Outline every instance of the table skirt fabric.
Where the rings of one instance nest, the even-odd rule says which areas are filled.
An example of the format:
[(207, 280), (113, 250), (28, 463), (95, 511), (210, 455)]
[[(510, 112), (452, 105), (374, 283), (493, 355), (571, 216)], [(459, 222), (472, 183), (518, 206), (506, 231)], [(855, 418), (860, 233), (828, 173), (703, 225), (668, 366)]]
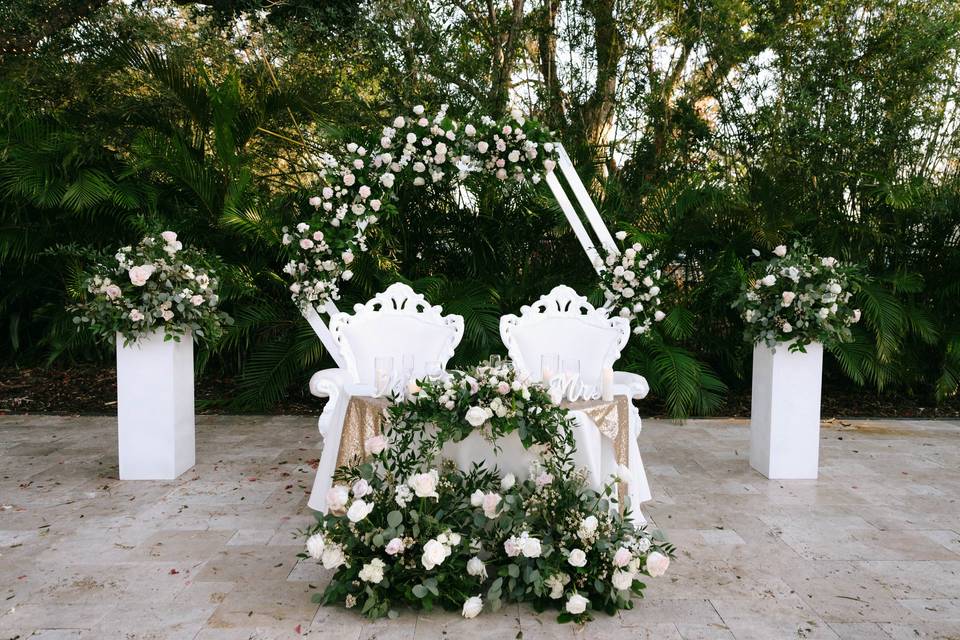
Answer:
[[(576, 466), (586, 468), (588, 485), (599, 492), (605, 484), (615, 483), (619, 494), (628, 496), (633, 521), (639, 525), (645, 522), (639, 504), (652, 499), (637, 441), (641, 425), (639, 412), (626, 395), (618, 395), (613, 402), (591, 401), (573, 403), (569, 406), (574, 422), (575, 451), (572, 458)], [(326, 513), (326, 494), (331, 487), (335, 469), (365, 456), (364, 444), (367, 439), (380, 433), (384, 409), (388, 403), (387, 399), (356, 396), (343, 391), (331, 397), (320, 422), (323, 447), (308, 507)], [(440, 457), (452, 460), (462, 471), (467, 471), (477, 462), (496, 466), (502, 474), (511, 473), (525, 480), (530, 464), (538, 457), (535, 451), (525, 449), (515, 432), (493, 443), (475, 431), (462, 441), (445, 443)], [(629, 471), (626, 478), (620, 473), (625, 465)]]

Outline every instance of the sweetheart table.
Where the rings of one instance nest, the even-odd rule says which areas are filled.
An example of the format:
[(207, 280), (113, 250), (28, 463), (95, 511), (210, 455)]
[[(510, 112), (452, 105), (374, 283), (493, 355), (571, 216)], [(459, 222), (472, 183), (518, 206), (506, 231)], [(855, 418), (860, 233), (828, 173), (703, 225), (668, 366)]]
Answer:
[[(575, 466), (586, 468), (588, 485), (599, 492), (612, 475), (619, 477), (618, 492), (621, 496), (630, 495), (635, 519), (644, 522), (638, 503), (649, 499), (642, 463), (637, 456), (631, 456), (630, 440), (630, 399), (625, 395), (615, 395), (612, 400), (595, 399), (562, 402), (561, 406), (569, 410), (575, 421), (573, 432), (576, 447), (572, 456)], [(381, 433), (386, 408), (391, 404), (388, 398), (374, 396), (368, 385), (354, 385), (348, 392), (348, 401), (342, 405), (342, 419), (338, 416), (330, 422), (324, 440), (331, 443), (339, 442), (338, 455), (327, 457), (333, 464), (331, 469), (319, 468), (309, 502), (311, 509), (326, 512), (326, 494), (331, 486), (334, 469), (361, 460), (369, 455), (364, 443)], [(445, 443), (440, 456), (453, 461), (462, 471), (467, 471), (476, 463), (495, 464), (503, 474), (511, 473), (521, 479), (526, 478), (530, 464), (539, 456), (535, 450), (525, 448), (515, 432), (493, 443), (477, 430), (461, 441)], [(335, 431), (339, 425), (341, 430), (338, 439)]]

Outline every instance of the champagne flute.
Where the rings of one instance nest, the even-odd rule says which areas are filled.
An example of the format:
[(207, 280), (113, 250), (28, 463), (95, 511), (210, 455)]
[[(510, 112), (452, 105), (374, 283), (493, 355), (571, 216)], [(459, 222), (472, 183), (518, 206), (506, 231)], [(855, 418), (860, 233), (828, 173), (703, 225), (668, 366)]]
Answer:
[(442, 376), (443, 371), (439, 361), (432, 360), (425, 363), (425, 370), (426, 376), (432, 380), (439, 380)]
[(374, 374), (375, 396), (378, 397), (385, 395), (390, 388), (394, 374), (394, 359), (390, 356), (379, 356), (374, 358)]
[(559, 354), (554, 353), (552, 354), (545, 354), (541, 355), (541, 380), (545, 385), (549, 386), (554, 378), (559, 372), (560, 360)]

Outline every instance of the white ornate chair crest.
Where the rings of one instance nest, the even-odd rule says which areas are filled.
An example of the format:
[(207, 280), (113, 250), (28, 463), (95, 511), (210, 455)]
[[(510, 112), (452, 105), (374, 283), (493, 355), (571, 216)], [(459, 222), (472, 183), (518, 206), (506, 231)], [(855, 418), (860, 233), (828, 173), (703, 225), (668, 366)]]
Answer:
[(581, 378), (585, 386), (599, 388), (603, 369), (612, 368), (630, 337), (629, 322), (623, 317), (608, 317), (606, 309), (593, 307), (586, 298), (568, 286), (560, 285), (531, 305), (521, 307), (521, 316), (507, 315), (502, 317), (500, 323), (501, 337), (516, 367), (536, 380), (541, 378), (541, 355), (556, 354), (562, 359), (576, 359), (580, 361)]
[(343, 313), (334, 315), (330, 321), (330, 329), (343, 354), (348, 372), (353, 382), (372, 385), (374, 376), (374, 358), (386, 356), (393, 357), (398, 368), (402, 355), (407, 354), (414, 356), (414, 374), (422, 377), (426, 362), (436, 361), (444, 368), (462, 339), (464, 330), (463, 317), (456, 315), (442, 315), (442, 306), (434, 306), (404, 283), (395, 283), (365, 303), (355, 305), (353, 314)]

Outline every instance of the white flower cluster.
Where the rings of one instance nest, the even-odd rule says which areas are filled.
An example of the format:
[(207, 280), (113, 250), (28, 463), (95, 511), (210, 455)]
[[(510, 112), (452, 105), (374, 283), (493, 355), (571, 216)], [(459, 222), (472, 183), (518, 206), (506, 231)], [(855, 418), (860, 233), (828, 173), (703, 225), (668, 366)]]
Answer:
[(92, 303), (76, 308), (83, 313), (74, 319), (78, 324), (89, 323), (103, 333), (121, 332), (131, 340), (153, 328), (161, 328), (176, 336), (190, 329), (203, 338), (205, 331), (214, 332), (231, 319), (217, 309), (219, 298), (216, 292), (219, 284), (216, 278), (202, 267), (191, 264), (187, 260), (202, 259), (198, 251), (183, 252), (183, 245), (174, 231), (165, 231), (157, 236), (147, 236), (136, 246), (122, 246), (114, 256), (115, 264), (97, 265), (93, 276), (87, 280), (87, 292), (93, 295)]
[(319, 230), (311, 230), (310, 224), (302, 221), (292, 230), (287, 227), (282, 228), (283, 236), (282, 241), (284, 245), (296, 245), (299, 249), (297, 259), (289, 261), (283, 268), (284, 272), (295, 280), (289, 287), (293, 299), (302, 304), (322, 304), (329, 300), (339, 300), (338, 280), (347, 281), (352, 278), (352, 272), (348, 267), (353, 261), (353, 253), (348, 250), (342, 252), (339, 259), (335, 258), (323, 232)]
[[(601, 271), (601, 284), (608, 307), (620, 316), (626, 318), (635, 324), (633, 330), (634, 334), (641, 335), (648, 333), (652, 327), (652, 323), (662, 321), (666, 314), (661, 309), (661, 271), (653, 266), (657, 255), (656, 251), (645, 252), (641, 243), (635, 243), (620, 252), (609, 252), (605, 258), (595, 257), (595, 265)], [(622, 231), (616, 234), (618, 240), (626, 240), (626, 233)]]
[(348, 280), (352, 274), (349, 266), (354, 254), (368, 251), (368, 233), (392, 198), (392, 192), (399, 179), (420, 187), (446, 181), (460, 182), (472, 174), (488, 173), (503, 181), (540, 183), (543, 171), (552, 171), (556, 165), (556, 147), (545, 139), (549, 133), (534, 124), (524, 130), (526, 120), (515, 110), (507, 122), (500, 124), (485, 115), (478, 125), (468, 124), (463, 126), (447, 117), (445, 104), (432, 118), (427, 118), (423, 105), (416, 105), (410, 115), (395, 117), (390, 125), (383, 128), (378, 142), (370, 150), (355, 143), (347, 144), (340, 161), (327, 154), (319, 158), (323, 183), (319, 193), (309, 198), (314, 224), (299, 223), (296, 232), (283, 228), (283, 244), (292, 248), (292, 258), (284, 270), (293, 280), (290, 291), (297, 304), (321, 304), (338, 296), (337, 280)]
[[(461, 384), (468, 388), (472, 396), (477, 396), (477, 402), (469, 407), (464, 418), (473, 428), (480, 428), (493, 417), (510, 418), (515, 416), (516, 412), (509, 402), (505, 402), (503, 398), (514, 392), (518, 392), (525, 401), (530, 399), (529, 381), (517, 375), (516, 370), (510, 365), (505, 363), (497, 366), (480, 366), (475, 371), (475, 375), (465, 376)], [(451, 383), (445, 383), (445, 392), (440, 398), (440, 403), (448, 409), (453, 409), (456, 390)]]
[(734, 306), (740, 308), (744, 320), (747, 324), (747, 337), (754, 342), (763, 342), (769, 345), (794, 340), (801, 346), (814, 341), (847, 341), (851, 339), (850, 326), (859, 321), (861, 312), (850, 305), (852, 294), (848, 278), (850, 270), (833, 257), (821, 257), (811, 254), (804, 245), (798, 243), (790, 253), (785, 245), (779, 245), (772, 252), (774, 257), (764, 265), (763, 274), (748, 284)]

